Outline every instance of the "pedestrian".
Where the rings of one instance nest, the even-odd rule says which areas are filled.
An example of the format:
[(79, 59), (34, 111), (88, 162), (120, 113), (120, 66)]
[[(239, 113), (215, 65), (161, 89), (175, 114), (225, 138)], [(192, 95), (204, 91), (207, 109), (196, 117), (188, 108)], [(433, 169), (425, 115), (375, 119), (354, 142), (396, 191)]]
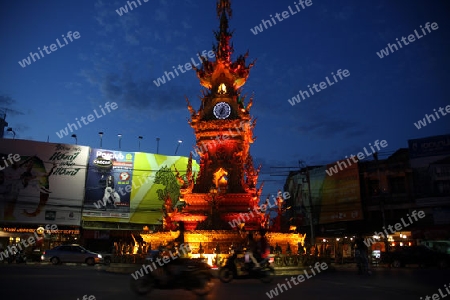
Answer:
[(358, 236), (355, 240), (355, 258), (357, 263), (358, 269), (358, 274), (371, 274), (368, 263), (368, 248), (364, 242), (363, 236), (359, 235)]

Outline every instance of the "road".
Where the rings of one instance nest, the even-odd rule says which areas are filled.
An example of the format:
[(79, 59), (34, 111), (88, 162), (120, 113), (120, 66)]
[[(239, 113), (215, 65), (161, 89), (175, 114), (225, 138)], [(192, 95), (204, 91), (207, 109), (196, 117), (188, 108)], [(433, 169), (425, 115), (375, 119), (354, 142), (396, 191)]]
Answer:
[[(110, 273), (105, 272), (101, 266), (92, 267), (80, 265), (76, 266), (62, 265), (58, 266), (48, 265), (14, 265), (0, 264), (0, 299), (29, 300), (71, 300), (82, 299), (84, 295), (93, 296), (97, 300), (149, 299), (156, 300), (160, 299), (169, 300), (174, 299), (193, 300), (198, 299), (193, 293), (182, 290), (155, 290), (145, 297), (138, 297), (132, 294), (129, 288), (130, 275)], [(352, 270), (337, 270), (333, 272), (322, 272), (315, 275), (296, 285), (291, 281), (291, 287), (274, 297), (278, 300), (289, 299), (348, 299), (381, 299), (385, 300), (396, 299), (416, 299), (437, 293), (440, 287), (445, 294), (444, 284), (450, 285), (450, 270), (426, 269), (411, 268), (407, 269), (394, 269), (380, 268), (375, 270), (372, 276), (359, 276)], [(203, 299), (234, 300), (269, 299), (267, 293), (271, 290), (286, 282), (285, 278), (291, 278), (291, 276), (277, 276), (271, 284), (264, 284), (256, 280), (236, 280), (228, 284), (224, 284), (215, 279), (215, 286), (212, 294)]]

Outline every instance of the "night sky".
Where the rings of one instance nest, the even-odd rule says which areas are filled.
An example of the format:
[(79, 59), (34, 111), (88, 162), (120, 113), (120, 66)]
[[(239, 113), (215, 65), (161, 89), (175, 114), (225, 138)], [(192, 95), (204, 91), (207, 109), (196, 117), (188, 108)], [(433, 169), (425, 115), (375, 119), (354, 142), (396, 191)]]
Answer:
[[(233, 16), (229, 27), (235, 30), (232, 41), (235, 48), (233, 59), (249, 50), (248, 62), (257, 60), (241, 93), (250, 96), (254, 91), (254, 102), (251, 113), (258, 120), (254, 134), (257, 138), (251, 149), (255, 162), (263, 164), (261, 179), (267, 181), (262, 194), (274, 193), (284, 185), (286, 170), (274, 167), (298, 167), (298, 161), (303, 160), (309, 165), (328, 164), (360, 151), (376, 140), (386, 140), (388, 145), (380, 152), (380, 158), (385, 158), (399, 148), (407, 147), (407, 139), (450, 133), (450, 117), (439, 113), (440, 118), (419, 129), (413, 124), (427, 115), (450, 104), (450, 17), (449, 1), (359, 1), (312, 0), (310, 6), (289, 0), (265, 1), (232, 1)], [(103, 149), (118, 149), (118, 133), (122, 134), (122, 151), (138, 151), (138, 136), (143, 136), (141, 151), (156, 153), (156, 137), (160, 138), (160, 154), (173, 155), (179, 139), (183, 141), (177, 154), (188, 156), (195, 143), (193, 129), (186, 123), (189, 116), (184, 97), (188, 97), (195, 109), (199, 108), (201, 87), (194, 71), (187, 71), (157, 87), (154, 81), (180, 64), (184, 65), (193, 59), (198, 63), (197, 53), (211, 50), (215, 40), (212, 31), (218, 29), (215, 0), (166, 1), (162, 0), (136, 1), (138, 7), (120, 15), (115, 11), (127, 5), (127, 1), (57, 0), (31, 1), (18, 0), (3, 2), (0, 14), (0, 108), (11, 108), (6, 120), (16, 133), (16, 138), (70, 144), (75, 142), (70, 134), (76, 133), (80, 145), (98, 147), (100, 142), (98, 131), (104, 131)], [(95, 112), (100, 117), (61, 138), (55, 133)], [(293, 106), (287, 101), (321, 81), (326, 87)], [(33, 52), (43, 51), (45, 45), (48, 49), (44, 56), (24, 67), (19, 64)], [(271, 20), (271, 14), (276, 22), (256, 35), (251, 31), (264, 20)], [(389, 44), (394, 44), (398, 47), (382, 58), (377, 54)], [(107, 101), (117, 103), (116, 109), (100, 111)], [(429, 32), (425, 28), (426, 22), (437, 23), (438, 28)], [(348, 70), (347, 77), (333, 79), (339, 70)], [(408, 45), (397, 46), (403, 36)], [(413, 42), (408, 42), (408, 37), (416, 32)], [(334, 85), (326, 84), (326, 76)], [(5, 138), (13, 138), (9, 131)], [(67, 36), (72, 31), (72, 42)]]

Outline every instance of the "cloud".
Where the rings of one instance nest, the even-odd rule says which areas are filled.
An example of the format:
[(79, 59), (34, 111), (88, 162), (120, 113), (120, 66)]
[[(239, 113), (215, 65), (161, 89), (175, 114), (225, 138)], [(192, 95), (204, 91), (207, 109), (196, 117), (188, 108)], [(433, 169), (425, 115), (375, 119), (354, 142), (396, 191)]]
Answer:
[(344, 21), (349, 19), (352, 17), (354, 10), (352, 6), (345, 6), (340, 9), (342, 10), (333, 13), (335, 19)]
[(188, 23), (186, 21), (182, 21), (181, 23), (184, 29), (189, 29), (193, 27)]
[(127, 33), (125, 37), (125, 39), (129, 44), (134, 45), (139, 45), (140, 43), (138, 39), (134, 35)]
[(78, 82), (67, 82), (63, 83), (63, 86), (68, 89), (78, 89), (82, 87), (82, 84)]
[(117, 4), (104, 3), (100, 0), (95, 3), (96, 13), (94, 17), (100, 27), (101, 28), (95, 32), (101, 36), (107, 36), (112, 33), (116, 36), (120, 37), (130, 45), (135, 46), (140, 44), (137, 36), (142, 35), (145, 31), (140, 24), (138, 11), (133, 11), (123, 15), (119, 16), (116, 11), (121, 5)]
[(160, 9), (156, 9), (155, 12), (154, 20), (157, 21), (167, 21), (168, 17), (167, 19), (167, 14), (163, 11)]
[(319, 118), (313, 118), (296, 126), (295, 125), (295, 130), (303, 134), (317, 137), (329, 140), (330, 136), (335, 136), (341, 133), (345, 138), (349, 137), (353, 138), (357, 136), (361, 136), (367, 133), (368, 127), (362, 125), (358, 122), (354, 121), (338, 119), (332, 119), (328, 116), (323, 116)]
[(161, 112), (185, 110), (184, 95), (188, 94), (199, 93), (197, 88), (186, 86), (181, 86), (176, 83), (159, 88), (155, 86), (152, 79), (148, 77), (134, 78), (133, 67), (125, 64), (118, 71), (112, 72), (103, 71), (97, 72), (84, 70), (81, 74), (93, 85), (97, 87), (102, 94), (102, 98), (118, 102), (121, 107), (126, 110), (143, 110), (148, 109), (154, 118), (161, 116)]

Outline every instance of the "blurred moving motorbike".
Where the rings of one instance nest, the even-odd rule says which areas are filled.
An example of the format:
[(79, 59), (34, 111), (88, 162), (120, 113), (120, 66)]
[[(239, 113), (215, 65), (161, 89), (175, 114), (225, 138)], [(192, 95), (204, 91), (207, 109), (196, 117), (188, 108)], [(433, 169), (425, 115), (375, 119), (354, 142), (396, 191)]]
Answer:
[(270, 265), (269, 258), (264, 259), (259, 262), (260, 267), (255, 267), (252, 261), (246, 263), (245, 254), (236, 252), (233, 252), (222, 267), (220, 267), (219, 272), (219, 277), (220, 281), (224, 283), (228, 283), (235, 279), (260, 279), (264, 283), (270, 283), (273, 279), (275, 272), (274, 268)]
[[(139, 295), (145, 295), (149, 293), (154, 289), (183, 289), (188, 290), (199, 296), (203, 296), (208, 294), (212, 291), (213, 283), (212, 281), (213, 277), (210, 266), (202, 259), (194, 259), (178, 257), (174, 259), (172, 258), (170, 262), (166, 263), (162, 266), (158, 266), (154, 261), (158, 258), (163, 259), (162, 251), (158, 251), (158, 254), (153, 256), (148, 265), (156, 267), (151, 271), (147, 271), (145, 275), (143, 270), (141, 270), (143, 276), (135, 276), (130, 279), (130, 286), (132, 291)], [(140, 275), (136, 271), (134, 275)]]

